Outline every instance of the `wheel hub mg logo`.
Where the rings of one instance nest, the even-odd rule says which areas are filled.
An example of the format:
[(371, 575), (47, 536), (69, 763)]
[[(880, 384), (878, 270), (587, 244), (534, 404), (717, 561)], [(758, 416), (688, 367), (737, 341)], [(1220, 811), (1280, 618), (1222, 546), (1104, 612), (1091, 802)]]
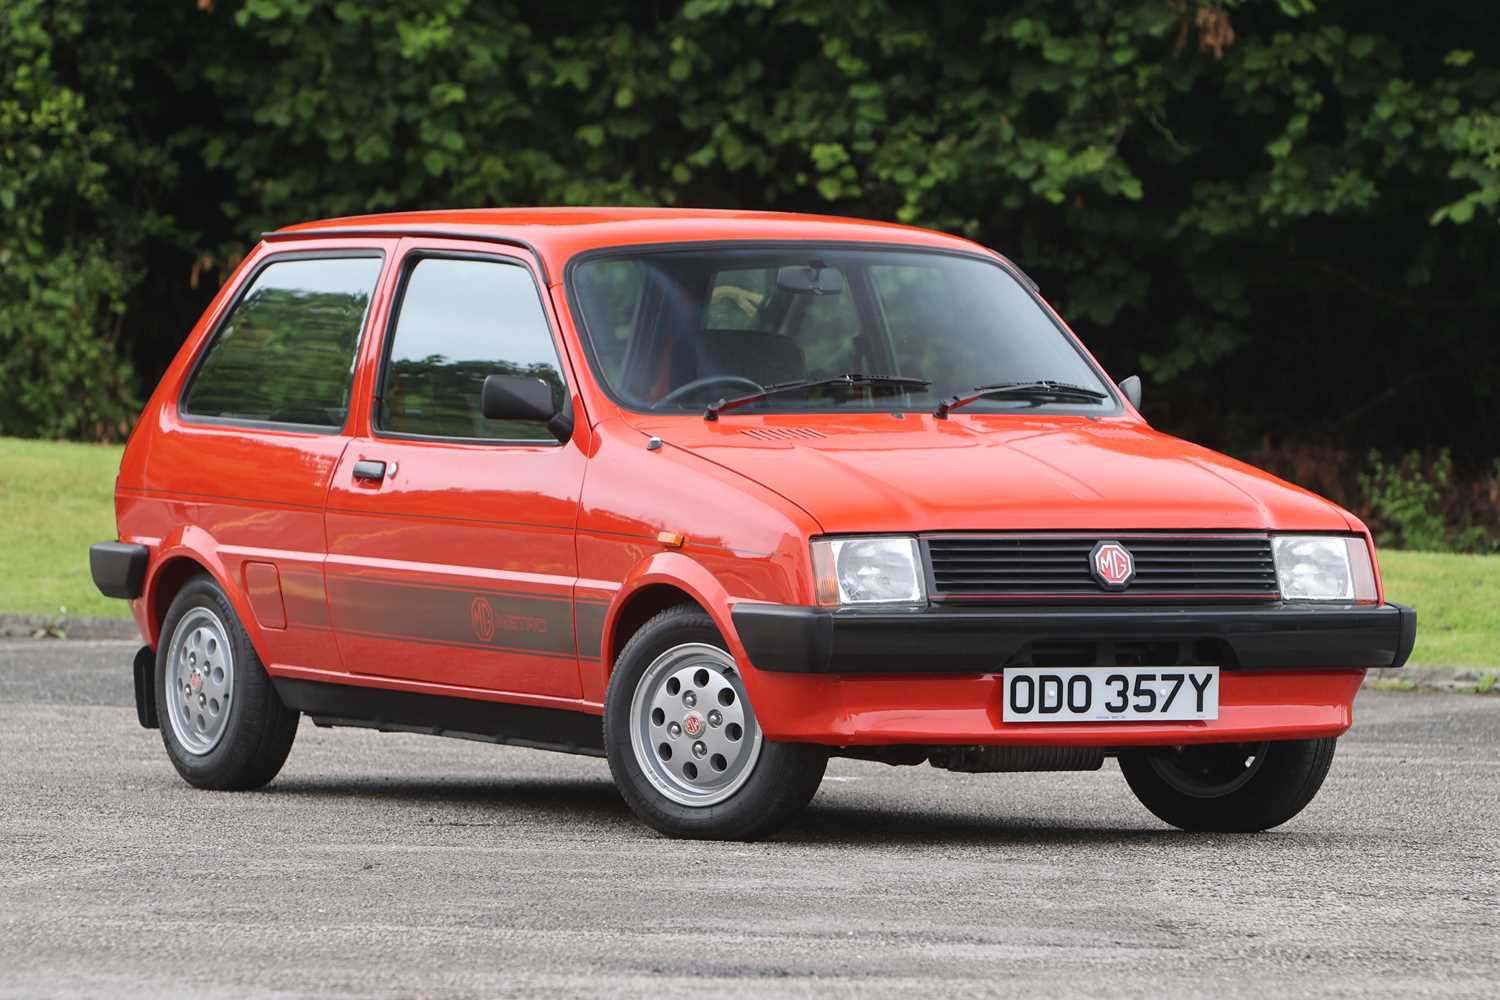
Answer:
[(705, 725), (703, 718), (696, 713), (691, 713), (683, 719), (683, 731), (690, 737), (697, 737), (703, 732)]
[(1091, 556), (1091, 573), (1105, 590), (1124, 590), (1134, 576), (1135, 570), (1133, 556), (1123, 545), (1116, 541), (1101, 541), (1093, 548)]

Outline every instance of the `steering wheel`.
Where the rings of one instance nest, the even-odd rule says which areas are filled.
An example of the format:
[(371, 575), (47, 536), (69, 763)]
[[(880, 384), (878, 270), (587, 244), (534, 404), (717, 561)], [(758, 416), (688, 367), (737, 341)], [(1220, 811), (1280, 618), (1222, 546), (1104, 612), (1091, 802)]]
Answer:
[(651, 411), (657, 410), (674, 402), (680, 398), (710, 385), (723, 384), (739, 384), (753, 392), (762, 390), (764, 386), (747, 377), (729, 374), (716, 374), (695, 379), (670, 391), (650, 406)]

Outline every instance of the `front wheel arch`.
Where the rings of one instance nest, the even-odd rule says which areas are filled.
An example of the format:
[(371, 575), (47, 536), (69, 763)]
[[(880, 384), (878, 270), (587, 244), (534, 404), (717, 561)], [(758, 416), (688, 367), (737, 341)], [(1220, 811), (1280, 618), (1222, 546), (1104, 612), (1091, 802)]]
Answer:
[[(680, 604), (695, 606), (710, 617), (729, 646), (729, 650), (742, 665), (748, 660), (730, 616), (731, 601), (727, 591), (710, 570), (684, 552), (657, 552), (644, 560), (623, 580), (606, 617), (600, 645), (606, 683), (627, 643), (643, 625), (662, 610)], [(650, 613), (638, 618), (634, 613), (627, 617), (639, 597), (651, 602), (641, 607), (656, 607)]]
[(675, 585), (664, 583), (653, 583), (636, 590), (623, 602), (613, 618), (605, 654), (606, 677), (612, 672), (620, 654), (633, 636), (650, 620), (667, 609), (681, 605), (688, 605), (707, 611), (688, 592)]

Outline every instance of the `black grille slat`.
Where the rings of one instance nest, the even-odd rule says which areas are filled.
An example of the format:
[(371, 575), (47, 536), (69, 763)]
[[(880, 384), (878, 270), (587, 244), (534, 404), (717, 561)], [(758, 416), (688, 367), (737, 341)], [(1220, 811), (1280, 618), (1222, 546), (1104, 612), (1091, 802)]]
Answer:
[[(1094, 597), (1115, 602), (1150, 599), (1267, 601), (1278, 597), (1278, 584), (1269, 538), (1263, 535), (1198, 537), (1179, 535), (1147, 536), (1091, 534), (1072, 537), (1046, 536), (933, 536), (924, 539), (931, 571), (932, 596), (938, 600), (990, 600)], [(1125, 591), (1107, 591), (1093, 578), (1090, 559), (1095, 544), (1102, 540), (1117, 540), (1132, 552), (1136, 572)]]
[[(1196, 576), (1192, 577), (1136, 577), (1128, 589), (1137, 589), (1147, 587), (1160, 588), (1166, 586), (1231, 586), (1252, 585), (1256, 592), (1267, 590), (1276, 581), (1266, 578), (1249, 578), (1238, 576)], [(1085, 585), (1098, 588), (1092, 576), (1044, 577), (1033, 576), (949, 577), (945, 575), (937, 578), (940, 584), (949, 583), (960, 586), (977, 586), (983, 584), (1007, 585), (1024, 581), (1028, 586), (1065, 585)]]
[[(1274, 566), (1260, 567), (1256, 564), (1235, 568), (1222, 565), (1211, 565), (1187, 567), (1147, 565), (1137, 565), (1137, 575), (1148, 574), (1181, 574), (1208, 573), (1218, 575), (1250, 576), (1262, 573), (1274, 573)], [(1001, 567), (1004, 572), (1029, 572), (1052, 573), (1062, 568), (1057, 564), (1039, 565), (1018, 561), (1014, 564)], [(975, 573), (988, 574), (996, 570), (994, 564), (970, 564), (973, 568), (945, 567), (938, 572), (962, 575)], [(1078, 575), (1090, 576), (1089, 569), (1078, 569)], [(1082, 558), (1086, 561), (1089, 557), (1086, 553)], [(1070, 571), (1064, 567), (1064, 572)]]
[(1217, 567), (1159, 567), (1137, 568), (1136, 578), (1144, 581), (1159, 577), (1176, 577), (1193, 578), (1201, 576), (1221, 577), (1247, 580), (1256, 579), (1268, 576), (1274, 579), (1274, 570), (1269, 568), (1221, 566)]
[[(933, 555), (958, 564), (971, 562), (982, 563), (994, 563), (1023, 562), (1027, 564), (1050, 563), (1066, 563), (1082, 558), (1087, 559), (1091, 553), (1089, 549), (1083, 549), (1076, 552), (1060, 554), (998, 553), (948, 553), (933, 549)], [(1164, 564), (1183, 563), (1196, 565), (1206, 562), (1224, 564), (1271, 565), (1271, 560), (1267, 557), (1244, 554), (1220, 554), (1207, 553), (1199, 555), (1173, 554), (1169, 556), (1148, 552), (1138, 552), (1132, 548), (1133, 555), (1151, 562)]]

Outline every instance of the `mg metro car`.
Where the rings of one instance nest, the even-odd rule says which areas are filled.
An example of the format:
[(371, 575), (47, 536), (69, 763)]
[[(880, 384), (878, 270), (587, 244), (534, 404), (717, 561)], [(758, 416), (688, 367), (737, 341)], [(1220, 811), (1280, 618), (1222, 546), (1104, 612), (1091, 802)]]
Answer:
[(967, 240), (904, 226), (830, 218), (728, 211), (556, 209), (410, 213), (313, 222), (266, 234), (211, 304), (152, 396), (124, 452), (117, 484), (118, 539), (92, 547), (93, 578), (103, 594), (128, 599), (146, 644), (133, 661), (137, 710), (184, 779), (199, 788), (249, 789), (271, 782), (289, 753), (302, 713), (318, 724), (449, 735), (604, 756), (623, 796), (645, 823), (674, 836), (753, 839), (778, 829), (813, 797), (831, 755), (968, 772), (1093, 770), (1112, 756), (1140, 801), (1165, 822), (1187, 830), (1262, 831), (1298, 814), (1322, 784), (1366, 668), (1401, 666), (1415, 641), (1414, 612), (1384, 601), (1370, 532), (1346, 510), (1241, 463), (1153, 430), (1140, 413), (1140, 380), (1112, 381), (1014, 263)]

